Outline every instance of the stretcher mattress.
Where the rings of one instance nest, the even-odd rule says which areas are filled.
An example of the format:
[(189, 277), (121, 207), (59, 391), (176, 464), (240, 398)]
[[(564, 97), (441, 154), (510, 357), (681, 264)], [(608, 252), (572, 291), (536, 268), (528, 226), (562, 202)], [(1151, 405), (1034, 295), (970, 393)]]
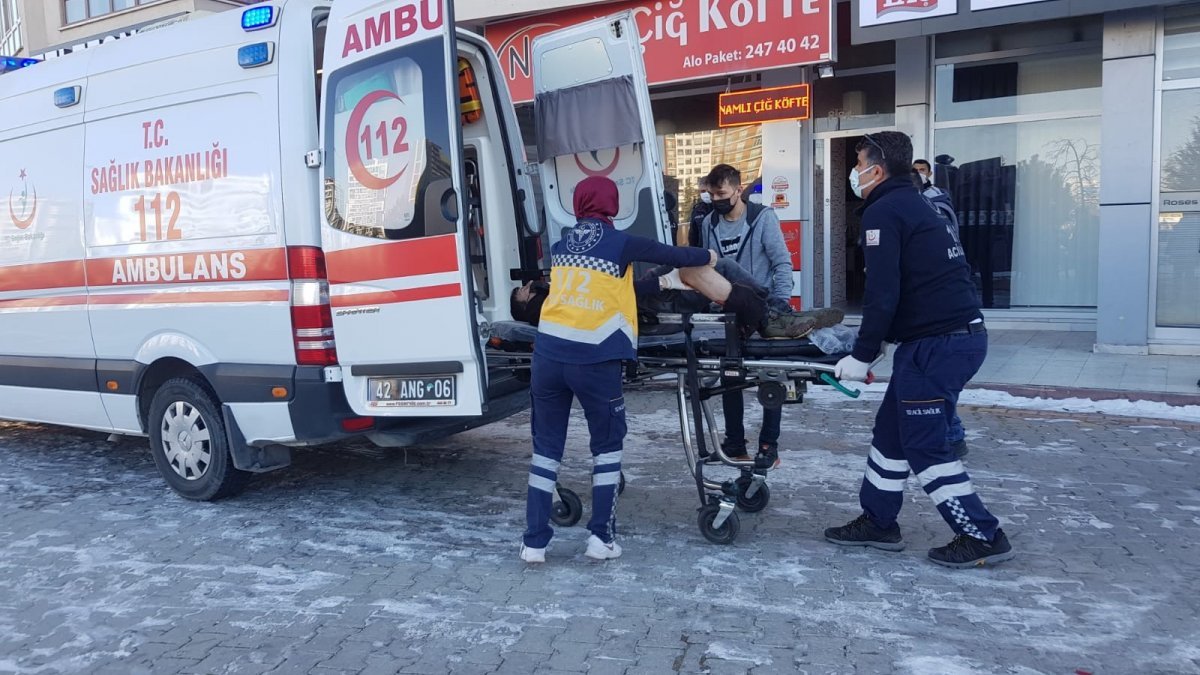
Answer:
[[(742, 343), (741, 356), (750, 358), (795, 359), (824, 364), (836, 364), (845, 354), (826, 354), (807, 339), (770, 339), (752, 338)], [(686, 352), (686, 339), (682, 329), (674, 326), (652, 326), (639, 336), (638, 353), (643, 356), (684, 356)], [(722, 357), (726, 355), (726, 342), (724, 330), (721, 326), (695, 326), (692, 335), (697, 357)], [(492, 334), (511, 348), (532, 345), (537, 333), (537, 328), (525, 322), (502, 321), (492, 324)]]

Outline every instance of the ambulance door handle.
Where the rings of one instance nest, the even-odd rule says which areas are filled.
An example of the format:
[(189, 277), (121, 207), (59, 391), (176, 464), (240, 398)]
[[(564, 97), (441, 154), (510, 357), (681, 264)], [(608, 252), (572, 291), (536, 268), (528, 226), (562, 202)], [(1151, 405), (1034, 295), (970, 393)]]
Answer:
[(443, 193), (441, 200), (441, 207), (442, 215), (448, 222), (456, 222), (459, 220), (458, 199), (456, 189), (450, 188)]

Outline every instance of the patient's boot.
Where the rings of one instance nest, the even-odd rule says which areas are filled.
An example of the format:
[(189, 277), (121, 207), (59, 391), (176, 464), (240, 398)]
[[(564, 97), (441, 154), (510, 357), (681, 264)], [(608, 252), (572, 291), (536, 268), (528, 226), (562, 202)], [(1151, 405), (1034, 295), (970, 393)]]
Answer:
[(766, 322), (767, 308), (765, 300), (752, 288), (742, 284), (734, 283), (730, 293), (724, 304), (725, 311), (735, 313), (742, 328), (743, 337), (748, 337), (756, 331), (760, 331)]
[(771, 310), (765, 326), (759, 332), (765, 338), (788, 338), (795, 339), (807, 336), (816, 326), (816, 322), (813, 318), (794, 313), (783, 313)]
[(803, 317), (812, 318), (815, 323), (815, 329), (819, 329), (831, 327), (839, 324), (843, 322), (845, 315), (842, 310), (835, 308), (822, 308), (820, 309), (810, 310), (798, 312), (797, 315)]

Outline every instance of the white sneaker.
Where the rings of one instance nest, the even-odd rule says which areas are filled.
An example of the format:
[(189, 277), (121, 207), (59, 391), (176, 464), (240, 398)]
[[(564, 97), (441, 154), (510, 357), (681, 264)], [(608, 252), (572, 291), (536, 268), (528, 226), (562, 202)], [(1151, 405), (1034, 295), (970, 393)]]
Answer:
[(622, 552), (621, 546), (616, 543), (604, 543), (601, 539), (594, 535), (590, 535), (587, 541), (587, 548), (585, 555), (590, 558), (598, 560), (605, 560), (618, 558)]
[(532, 548), (522, 544), (520, 551), (520, 559), (527, 563), (544, 563), (546, 548)]

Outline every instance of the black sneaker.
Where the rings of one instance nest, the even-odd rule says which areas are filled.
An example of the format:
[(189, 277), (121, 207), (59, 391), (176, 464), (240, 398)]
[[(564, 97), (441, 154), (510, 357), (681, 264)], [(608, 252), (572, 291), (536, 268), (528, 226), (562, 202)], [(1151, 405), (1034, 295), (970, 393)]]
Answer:
[(974, 567), (982, 567), (989, 563), (993, 564), (1012, 559), (1015, 554), (1003, 530), (998, 528), (991, 543), (965, 535), (957, 535), (948, 545), (932, 549), (928, 553), (928, 557), (937, 564), (958, 569)]
[(825, 538), (832, 543), (845, 546), (866, 546), (888, 551), (900, 551), (905, 548), (899, 526), (894, 522), (890, 528), (882, 529), (876, 526), (870, 519), (868, 515), (864, 513), (846, 525), (826, 529), (824, 533)]
[(950, 443), (951, 448), (959, 460), (966, 458), (969, 452), (969, 449), (965, 439)]
[(769, 444), (761, 444), (754, 460), (756, 470), (763, 471), (778, 468), (781, 463), (778, 453), (778, 443), (771, 443)]

